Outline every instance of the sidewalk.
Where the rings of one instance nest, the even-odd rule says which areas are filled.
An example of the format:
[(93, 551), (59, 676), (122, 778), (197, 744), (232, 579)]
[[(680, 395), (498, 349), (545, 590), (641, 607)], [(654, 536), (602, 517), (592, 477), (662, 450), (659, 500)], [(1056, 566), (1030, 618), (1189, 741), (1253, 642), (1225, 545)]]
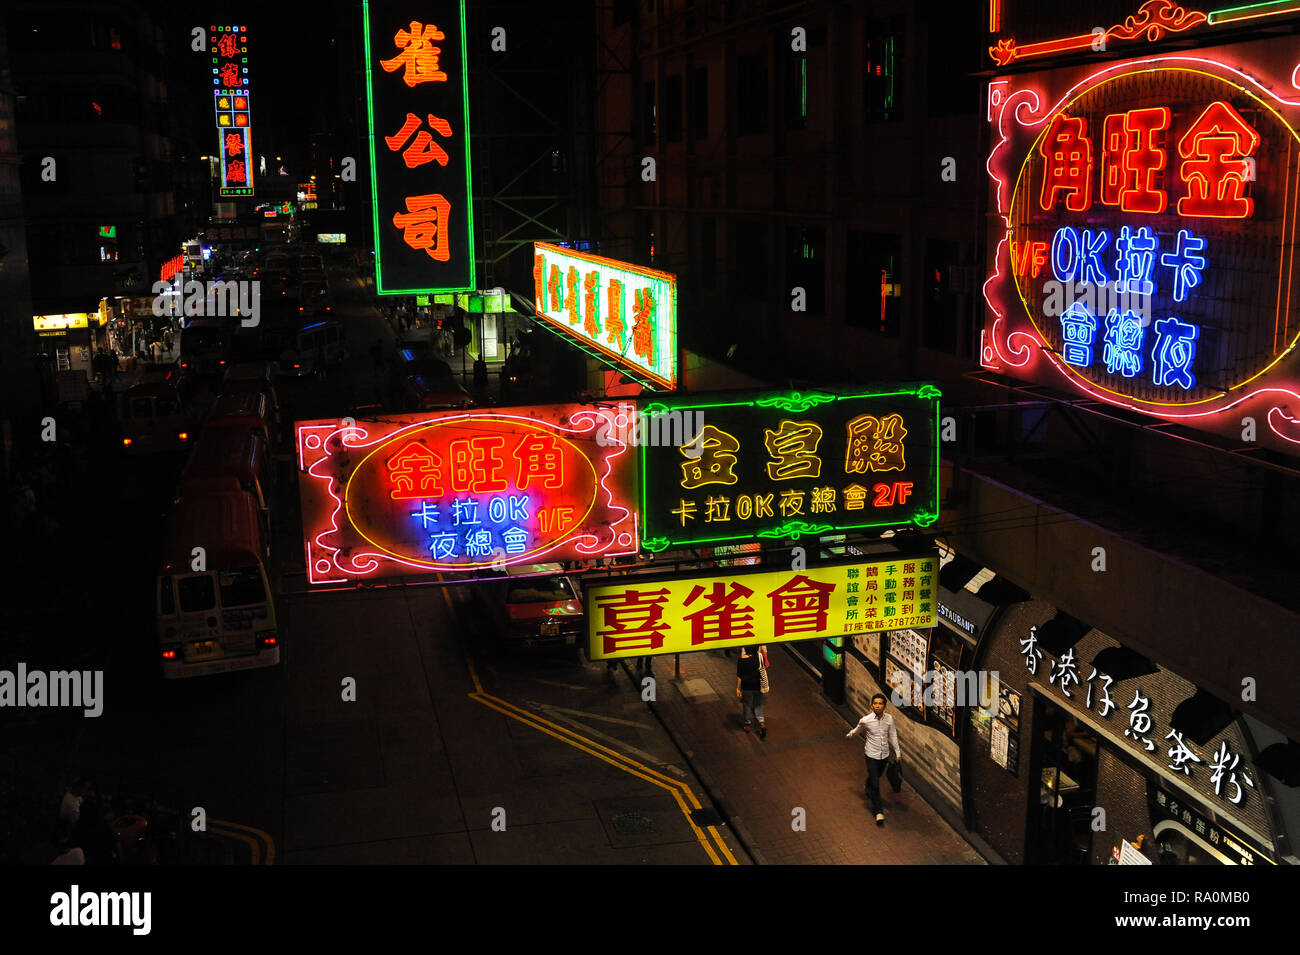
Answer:
[[(920, 865), (987, 864), (980, 854), (911, 787), (906, 778), (907, 752), (904, 756), (904, 785), (898, 795), (881, 779), (886, 827), (876, 827), (864, 790), (865, 768), (862, 739), (843, 739), (852, 725), (823, 697), (820, 686), (782, 647), (773, 646), (770, 655), (771, 690), (765, 701), (767, 739), (743, 732), (740, 702), (736, 697), (736, 660), (719, 650), (682, 655), (680, 680), (674, 679), (673, 656), (654, 657), (657, 702), (650, 705), (690, 762), (737, 836), (760, 864), (916, 864)], [(796, 807), (804, 809), (805, 832), (792, 829)], [(639, 683), (641, 676), (628, 660), (625, 669)]]

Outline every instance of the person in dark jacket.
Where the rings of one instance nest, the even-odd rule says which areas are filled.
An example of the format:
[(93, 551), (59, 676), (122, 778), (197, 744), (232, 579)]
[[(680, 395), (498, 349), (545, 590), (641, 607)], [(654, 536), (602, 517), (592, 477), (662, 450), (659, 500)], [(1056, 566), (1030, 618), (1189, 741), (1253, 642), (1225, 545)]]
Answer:
[(765, 716), (762, 703), (761, 683), (759, 669), (761, 664), (757, 646), (749, 646), (742, 649), (741, 654), (737, 662), (737, 697), (742, 700), (744, 711), (744, 732), (750, 733), (752, 720), (755, 716), (758, 721), (760, 738), (766, 738)]

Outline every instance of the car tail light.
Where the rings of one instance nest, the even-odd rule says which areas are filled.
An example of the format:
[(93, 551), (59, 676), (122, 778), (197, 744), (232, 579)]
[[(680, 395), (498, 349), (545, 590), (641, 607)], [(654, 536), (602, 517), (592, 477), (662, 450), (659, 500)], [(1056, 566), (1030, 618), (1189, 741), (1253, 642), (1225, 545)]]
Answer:
[(178, 439), (182, 441), (188, 440), (188, 433), (183, 431), (178, 433)]
[(133, 439), (128, 437), (123, 439), (123, 447), (129, 447), (133, 443)]
[(175, 661), (178, 657), (178, 649), (175, 647), (167, 647), (162, 650), (162, 658), (166, 661)]
[(226, 361), (224, 360), (220, 360), (218, 364), (224, 366), (226, 363)]
[(293, 367), (294, 369), (298, 369), (301, 367), (299, 363), (294, 363)]
[(259, 643), (262, 649), (269, 649), (278, 645), (277, 635), (273, 632), (268, 634), (259, 635)]

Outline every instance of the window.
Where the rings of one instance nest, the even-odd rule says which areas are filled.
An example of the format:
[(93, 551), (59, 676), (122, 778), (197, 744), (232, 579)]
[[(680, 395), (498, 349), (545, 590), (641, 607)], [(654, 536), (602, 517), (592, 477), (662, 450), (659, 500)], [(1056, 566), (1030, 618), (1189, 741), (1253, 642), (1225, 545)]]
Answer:
[(683, 128), (682, 77), (679, 73), (665, 77), (662, 89), (661, 109), (663, 126), (663, 139), (665, 143), (678, 143), (682, 141)]
[(177, 587), (181, 609), (185, 613), (201, 612), (213, 609), (215, 605), (215, 596), (212, 577), (208, 575), (179, 578)]
[(902, 88), (903, 76), (901, 65), (903, 30), (901, 20), (868, 22), (864, 50), (864, 122), (869, 123), (898, 121), (902, 118)]
[(954, 290), (953, 273), (960, 251), (957, 242), (926, 239), (923, 310), (923, 345), (954, 354), (957, 350), (957, 297)]
[(699, 283), (702, 288), (711, 289), (716, 287), (717, 266), (716, 221), (714, 217), (704, 217), (698, 220), (699, 238), (697, 262)]
[(708, 74), (707, 67), (695, 67), (691, 72), (688, 82), (688, 107), (689, 135), (692, 140), (708, 139), (709, 122), (708, 111)]
[(785, 81), (783, 86), (782, 105), (786, 130), (797, 130), (806, 128), (808, 104), (808, 57), (801, 53), (788, 53), (785, 58)]
[(768, 131), (768, 76), (767, 53), (763, 51), (740, 56), (737, 60), (737, 132), (741, 135), (760, 134)]
[(767, 255), (767, 228), (764, 222), (748, 222), (739, 220), (735, 222), (736, 297), (763, 300), (767, 297), (768, 272)]
[(251, 565), (228, 571), (220, 571), (221, 605), (225, 609), (266, 602), (266, 591), (262, 581), (261, 570), (257, 565)]
[(643, 113), (642, 136), (643, 142), (650, 144), (655, 143), (657, 132), (657, 121), (655, 101), (655, 82), (647, 79), (643, 84)]
[(825, 230), (821, 228), (801, 227), (787, 227), (786, 232), (786, 270), (787, 284), (791, 287), (802, 287), (805, 291), (806, 314), (820, 316), (825, 314)]
[(847, 246), (845, 260), (845, 285), (846, 319), (848, 324), (891, 337), (898, 337), (902, 302), (901, 237), (896, 235), (869, 233), (850, 230), (847, 235)]

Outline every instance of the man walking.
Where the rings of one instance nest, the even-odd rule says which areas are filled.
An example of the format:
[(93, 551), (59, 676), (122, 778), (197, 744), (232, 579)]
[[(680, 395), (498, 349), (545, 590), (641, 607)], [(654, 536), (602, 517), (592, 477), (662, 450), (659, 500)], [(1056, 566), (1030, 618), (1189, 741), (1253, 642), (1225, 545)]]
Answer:
[(884, 826), (884, 818), (880, 787), (880, 778), (890, 760), (890, 751), (892, 747), (894, 762), (901, 758), (897, 735), (892, 715), (884, 713), (887, 703), (884, 693), (877, 693), (872, 697), (871, 710), (845, 737), (850, 738), (861, 733), (864, 737), (864, 749), (867, 768), (866, 788), (878, 828)]

